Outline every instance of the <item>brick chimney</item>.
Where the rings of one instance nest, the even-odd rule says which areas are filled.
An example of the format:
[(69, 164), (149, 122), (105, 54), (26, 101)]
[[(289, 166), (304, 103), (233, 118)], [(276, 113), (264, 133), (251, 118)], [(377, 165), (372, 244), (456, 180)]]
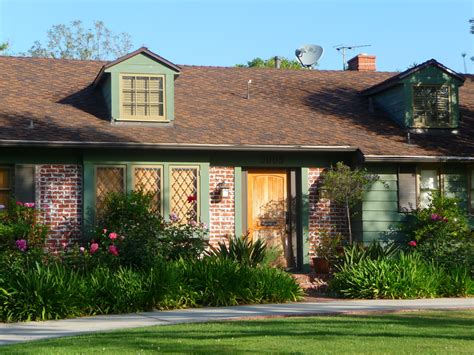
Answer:
[(358, 55), (354, 57), (348, 61), (348, 70), (359, 71), (376, 71), (376, 56), (364, 54), (358, 54)]

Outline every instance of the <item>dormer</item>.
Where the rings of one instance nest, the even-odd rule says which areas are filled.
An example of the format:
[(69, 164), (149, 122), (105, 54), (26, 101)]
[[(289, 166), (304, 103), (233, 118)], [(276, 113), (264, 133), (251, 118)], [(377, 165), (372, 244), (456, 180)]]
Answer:
[(100, 90), (106, 102), (112, 122), (169, 122), (174, 120), (174, 82), (180, 73), (180, 68), (174, 64), (143, 47), (133, 52), (104, 65), (93, 82), (93, 86)]
[(365, 90), (361, 94), (369, 98), (369, 106), (382, 111), (404, 128), (417, 132), (448, 131), (455, 132), (459, 125), (459, 88), (464, 82), (464, 77), (444, 66), (432, 58), (431, 60), (409, 69)]

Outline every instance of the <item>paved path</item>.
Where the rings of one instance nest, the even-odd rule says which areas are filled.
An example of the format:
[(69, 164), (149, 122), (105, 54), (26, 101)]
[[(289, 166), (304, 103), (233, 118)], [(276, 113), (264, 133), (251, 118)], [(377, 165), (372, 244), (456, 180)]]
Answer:
[(159, 311), (117, 315), (88, 317), (54, 321), (15, 323), (5, 324), (0, 322), (0, 345), (40, 339), (76, 335), (86, 333), (147, 326), (209, 321), (256, 317), (289, 316), (367, 312), (375, 312), (411, 310), (460, 309), (474, 309), (474, 298), (455, 298), (451, 299), (394, 300), (322, 300), (318, 302), (312, 302), (243, 306), (211, 308), (190, 309), (169, 311)]

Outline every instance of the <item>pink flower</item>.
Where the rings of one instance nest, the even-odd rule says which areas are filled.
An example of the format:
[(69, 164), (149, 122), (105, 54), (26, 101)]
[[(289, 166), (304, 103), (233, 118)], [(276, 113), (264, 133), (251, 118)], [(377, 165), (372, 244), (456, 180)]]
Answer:
[(179, 218), (177, 214), (175, 213), (171, 213), (169, 217), (170, 217), (170, 221), (173, 222), (178, 222), (179, 220)]
[(109, 238), (112, 240), (115, 240), (117, 237), (118, 236), (117, 233), (113, 232), (109, 234)]
[(193, 220), (191, 220), (190, 222), (189, 220), (189, 225), (193, 227), (195, 227), (197, 224), (197, 222)]
[(27, 202), (23, 204), (25, 207), (29, 208), (33, 208), (35, 207), (35, 203), (33, 202)]
[(0, 204), (0, 210), (5, 209), (5, 205)]
[(207, 229), (208, 227), (206, 223), (201, 222), (200, 225), (201, 228), (203, 229)]
[(434, 213), (430, 215), (430, 217), (432, 221), (439, 221), (443, 219), (443, 217), (438, 214)]
[(119, 255), (118, 248), (114, 245), (110, 245), (108, 249), (111, 254), (115, 256), (118, 256)]
[(16, 247), (21, 251), (24, 252), (27, 250), (27, 241), (24, 239), (20, 239), (15, 242)]
[(106, 234), (107, 233), (107, 229), (104, 228), (103, 230), (103, 234)]
[(68, 244), (69, 243), (62, 241), (64, 242), (61, 242), (62, 247), (65, 249), (67, 248)]
[(16, 205), (21, 206), (23, 206), (23, 203), (19, 201), (18, 202), (17, 200)]
[(99, 248), (99, 244), (97, 243), (92, 243), (90, 246), (90, 253), (91, 255), (95, 253)]
[(415, 240), (411, 240), (413, 241), (408, 242), (408, 245), (412, 247), (416, 247), (417, 246), (417, 242)]
[(80, 247), (79, 249), (81, 253), (84, 253), (85, 252), (85, 248), (84, 247)]

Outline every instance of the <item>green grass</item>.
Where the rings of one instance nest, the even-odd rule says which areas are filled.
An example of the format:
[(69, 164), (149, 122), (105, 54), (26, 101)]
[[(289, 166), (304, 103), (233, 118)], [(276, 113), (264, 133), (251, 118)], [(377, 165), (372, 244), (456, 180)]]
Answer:
[(277, 318), (243, 321), (219, 322), (152, 327), (47, 340), (0, 347), (0, 352), (21, 354), (28, 353), (42, 354), (87, 353), (101, 353), (110, 354), (131, 353), (135, 354), (164, 352), (187, 353), (191, 352), (220, 353), (228, 352), (239, 353), (271, 352), (288, 353), (427, 353), (474, 353), (474, 311), (424, 311), (386, 314)]

